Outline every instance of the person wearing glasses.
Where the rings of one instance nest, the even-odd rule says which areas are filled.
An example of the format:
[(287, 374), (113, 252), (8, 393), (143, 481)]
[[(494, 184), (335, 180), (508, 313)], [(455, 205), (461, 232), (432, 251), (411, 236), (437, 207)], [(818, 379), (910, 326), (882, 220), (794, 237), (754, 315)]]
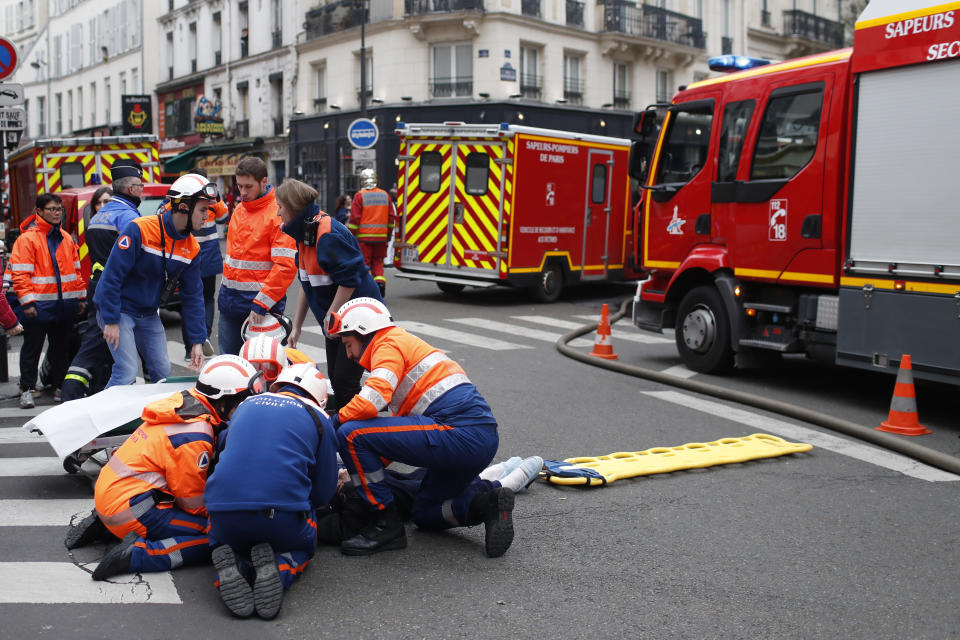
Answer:
[(12, 285), (19, 301), (18, 315), (24, 329), (24, 340), (20, 354), (20, 408), (34, 408), (33, 390), (37, 381), (38, 367), (44, 340), (48, 342), (47, 357), (51, 366), (50, 380), (55, 388), (54, 398), (59, 402), (62, 384), (69, 362), (69, 341), (74, 320), (84, 309), (87, 288), (82, 280), (78, 250), (70, 235), (62, 232), (60, 227), (63, 211), (61, 198), (54, 194), (40, 194), (36, 200), (36, 221), (16, 240), (10, 258)]
[(203, 344), (207, 338), (204, 316), (203, 288), (200, 275), (199, 244), (190, 231), (201, 227), (207, 216), (207, 207), (218, 199), (217, 189), (206, 178), (193, 174), (187, 174), (177, 179), (169, 188), (170, 209), (162, 213), (137, 218), (123, 227), (104, 269), (95, 293), (98, 323), (103, 331), (103, 336), (113, 355), (114, 365), (107, 387), (134, 383), (139, 366), (138, 349), (143, 357), (145, 373), (153, 383), (168, 376), (171, 368), (165, 331), (158, 312), (164, 298), (179, 286), (183, 321), (186, 325), (191, 357), (190, 367), (199, 371), (203, 363)]

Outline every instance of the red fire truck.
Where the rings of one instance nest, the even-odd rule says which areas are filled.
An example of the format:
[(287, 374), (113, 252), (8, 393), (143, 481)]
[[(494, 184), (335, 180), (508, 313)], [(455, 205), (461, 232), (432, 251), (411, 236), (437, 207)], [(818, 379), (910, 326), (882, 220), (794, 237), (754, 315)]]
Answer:
[(630, 206), (630, 182), (627, 172), (630, 142), (623, 139), (504, 124), (493, 125), (456, 123), (399, 125), (396, 131), (401, 140), (399, 155), (398, 210), (401, 220), (396, 233), (395, 264), (401, 277), (434, 281), (445, 293), (457, 293), (467, 286), (487, 287), (497, 285), (529, 288), (537, 299), (548, 302), (556, 300), (565, 284), (582, 281), (631, 279), (639, 276), (632, 259), (636, 234)]
[(853, 48), (764, 66), (692, 84), (675, 96), (654, 139), (656, 110), (650, 108), (638, 117), (638, 130), (651, 135), (638, 142), (632, 162), (640, 168), (645, 146), (651, 153), (645, 177), (640, 260), (651, 276), (642, 283), (634, 310), (635, 325), (652, 331), (674, 326), (678, 350), (686, 366), (699, 372), (720, 372), (764, 354), (800, 353), (852, 367), (894, 371), (904, 354), (911, 354), (916, 376), (956, 383), (960, 380), (960, 146), (957, 106), (960, 95), (960, 1), (930, 6), (929, 0), (872, 0), (857, 23)]

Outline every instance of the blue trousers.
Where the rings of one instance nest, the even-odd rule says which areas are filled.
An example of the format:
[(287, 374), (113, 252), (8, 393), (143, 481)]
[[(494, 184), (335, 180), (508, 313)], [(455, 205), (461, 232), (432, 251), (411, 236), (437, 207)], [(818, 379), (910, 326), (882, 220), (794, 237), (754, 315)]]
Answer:
[(249, 316), (249, 311), (239, 315), (228, 314), (221, 309), (218, 322), (218, 341), (220, 354), (227, 354), (238, 355), (244, 342), (241, 331), (243, 323)]
[(257, 544), (268, 542), (273, 549), (284, 589), (288, 589), (306, 567), (316, 551), (317, 526), (313, 513), (275, 511), (271, 514), (263, 511), (210, 511), (210, 548), (226, 543), (235, 550), (242, 570), (248, 577), (252, 577), (252, 569), (244, 556), (249, 556), (250, 549)]
[(436, 530), (467, 525), (470, 502), (476, 494), (494, 489), (495, 485), (478, 477), (496, 453), (499, 443), (496, 428), (491, 426), (452, 426), (438, 424), (425, 416), (406, 416), (345, 422), (338, 430), (339, 453), (350, 474), (357, 491), (375, 508), (382, 509), (392, 502), (393, 497), (383, 465), (383, 459), (425, 468), (426, 473), (413, 500), (412, 513), (414, 522), (421, 528)]
[[(130, 561), (130, 572), (158, 572), (171, 570), (186, 564), (210, 563), (211, 552), (209, 544), (209, 524), (206, 516), (193, 515), (169, 503), (162, 503), (153, 506), (136, 519), (141, 526), (133, 528), (142, 536), (135, 542)], [(144, 499), (148, 499), (151, 494), (146, 493), (130, 500), (132, 506)]]
[[(213, 321), (215, 310), (216, 280), (217, 274), (202, 277), (205, 317), (205, 325), (208, 338), (212, 338)], [(186, 331), (186, 324), (181, 314), (181, 332), (187, 355), (189, 355), (191, 346), (188, 339)]]
[[(117, 349), (111, 351), (114, 361), (112, 373), (106, 387), (131, 384), (135, 382), (140, 363), (138, 352), (143, 356), (145, 374), (153, 383), (169, 376), (171, 366), (167, 352), (166, 335), (158, 311), (138, 318), (121, 312), (119, 323), (119, 341)], [(99, 311), (97, 315), (98, 323), (102, 330), (104, 323)]]

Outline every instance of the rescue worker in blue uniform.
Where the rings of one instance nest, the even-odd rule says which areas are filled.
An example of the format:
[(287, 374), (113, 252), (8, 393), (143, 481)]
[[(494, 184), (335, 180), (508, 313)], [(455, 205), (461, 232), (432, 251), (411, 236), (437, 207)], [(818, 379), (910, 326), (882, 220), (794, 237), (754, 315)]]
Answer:
[[(365, 555), (406, 546), (405, 530), (384, 471), (384, 461), (394, 461), (427, 469), (412, 506), (413, 521), (421, 528), (437, 530), (460, 526), (485, 525), (485, 553), (490, 557), (502, 556), (513, 541), (514, 491), (479, 477), (496, 452), (499, 444), (497, 425), (490, 407), (459, 365), (442, 352), (397, 326), (381, 301), (359, 297), (342, 305), (330, 330), (344, 341), (347, 355), (371, 372), (360, 392), (332, 418), (338, 426), (339, 453), (358, 492), (371, 507), (369, 523), (360, 533), (340, 543), (341, 552), (348, 555)], [(377, 417), (388, 406), (394, 417)]]
[(316, 551), (317, 532), (315, 510), (329, 503), (337, 491), (337, 442), (332, 423), (323, 410), (327, 396), (327, 382), (312, 363), (301, 363), (285, 367), (270, 387), (270, 392), (249, 398), (239, 406), (221, 437), (221, 451), (205, 489), (204, 499), (211, 523), (210, 536), (218, 590), (226, 606), (237, 616), (248, 617), (255, 611), (260, 618), (271, 619), (279, 613), (284, 593), (304, 570)]
[[(284, 224), (282, 230), (297, 242), (298, 275), (303, 291), (299, 299), (288, 344), (294, 348), (297, 344), (308, 307), (325, 330), (337, 309), (350, 299), (368, 297), (382, 301), (379, 289), (365, 264), (358, 242), (346, 227), (321, 210), (315, 202), (318, 192), (310, 186), (297, 180), (287, 178), (276, 190), (278, 211)], [(359, 391), (363, 367), (347, 358), (342, 341), (327, 336), (325, 344), (329, 377), (334, 389), (335, 409), (345, 405)]]
[(119, 230), (139, 216), (140, 195), (143, 189), (142, 168), (135, 162), (123, 159), (115, 162), (111, 169), (113, 195), (90, 219), (85, 236), (91, 267), (91, 273), (87, 293), (88, 308), (87, 312), (88, 320), (81, 336), (80, 347), (71, 362), (62, 389), (62, 400), (66, 401), (84, 397), (96, 389), (91, 387), (98, 378), (109, 377), (109, 370), (113, 362), (113, 357), (96, 320), (96, 307), (94, 295), (104, 267), (119, 235)]

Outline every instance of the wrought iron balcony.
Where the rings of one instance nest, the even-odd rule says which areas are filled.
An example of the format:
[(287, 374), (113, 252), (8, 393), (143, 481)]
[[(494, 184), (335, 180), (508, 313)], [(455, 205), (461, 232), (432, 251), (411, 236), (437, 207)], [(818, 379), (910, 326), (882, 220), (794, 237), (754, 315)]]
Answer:
[(569, 26), (583, 27), (583, 23), (584, 3), (577, 0), (566, 0), (566, 24)]
[(460, 97), (472, 95), (473, 89), (473, 82), (472, 77), (435, 77), (430, 80), (430, 95), (434, 98)]
[(604, 9), (604, 27), (606, 31), (623, 33), (628, 35), (664, 41), (700, 49), (705, 49), (705, 39), (701, 20), (696, 18), (651, 5), (644, 4), (638, 7), (623, 0), (607, 0)]
[(615, 90), (613, 97), (613, 105), (615, 108), (626, 109), (630, 108), (630, 92), (625, 90)]
[(461, 11), (484, 11), (484, 0), (405, 0), (405, 13), (408, 15), (420, 15), (433, 13), (437, 13)]
[(540, 18), (541, 14), (541, 6), (540, 0), (521, 0), (521, 11), (522, 15)]
[(520, 94), (525, 98), (539, 99), (541, 94), (542, 86), (542, 76), (530, 74), (522, 73), (520, 75)]
[(584, 86), (584, 81), (579, 78), (564, 77), (564, 99), (573, 104), (581, 104), (582, 102)]
[(788, 10), (783, 12), (784, 16), (784, 35), (798, 37), (840, 48), (843, 44), (844, 29), (841, 23), (799, 10)]

